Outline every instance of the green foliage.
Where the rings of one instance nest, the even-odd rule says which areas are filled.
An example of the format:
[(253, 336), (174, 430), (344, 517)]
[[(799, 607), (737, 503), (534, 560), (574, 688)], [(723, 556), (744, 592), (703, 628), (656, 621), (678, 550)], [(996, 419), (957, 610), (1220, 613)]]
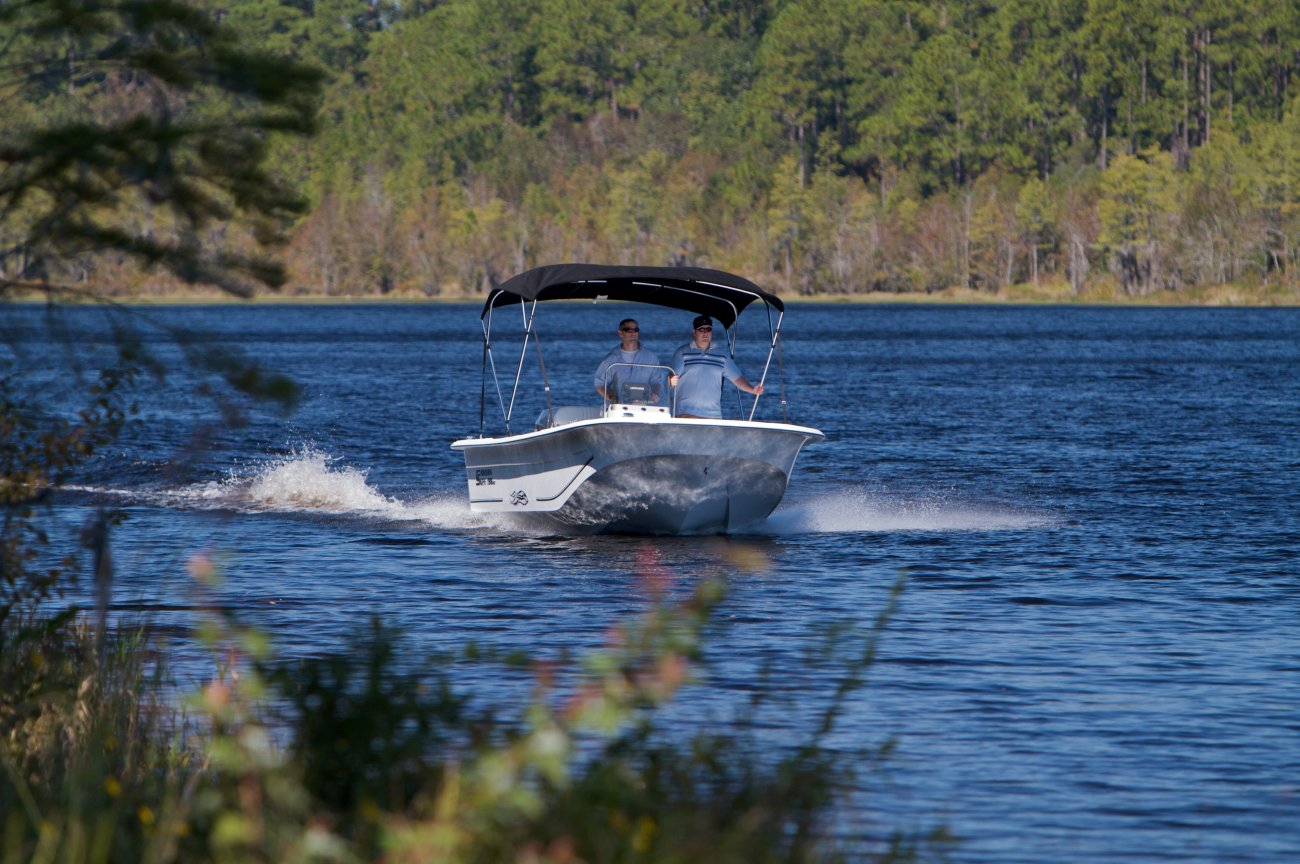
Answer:
[[(339, 114), (326, 141), (330, 165), (351, 164), (345, 189), (364, 173), (394, 205), (382, 224), (418, 226), (421, 249), (398, 248), (384, 229), (370, 245), (387, 266), (378, 290), (420, 284), (476, 291), (502, 275), (540, 261), (571, 257), (654, 263), (685, 261), (728, 265), (796, 291), (854, 291), (877, 287), (1000, 287), (1053, 273), (1085, 279), (1090, 261), (1106, 260), (1096, 213), (1018, 202), (1018, 187), (1035, 177), (1045, 185), (1070, 185), (1119, 156), (1163, 141), (1183, 169), (1225, 109), (1237, 123), (1254, 97), (1222, 79), (1246, 50), (1236, 10), (1192, 8), (1196, 32), (1177, 26), (1178, 10), (1143, 8), (1147, 26), (1133, 26), (1125, 6), (1067, 0), (953, 6), (908, 0), (805, 0), (776, 4), (615, 3), (580, 8), (564, 0), (523, 5), (512, 17), (490, 3), (459, 0), (407, 18), (374, 43), (363, 86), (366, 102)], [(418, 201), (437, 187), (439, 199), (455, 201), (454, 183), (475, 206), (502, 207), (483, 221), (440, 208), (432, 219)], [(1181, 270), (1143, 279), (1143, 289), (1219, 274), (1242, 269)], [(512, 242), (466, 244), (466, 225), (503, 225)], [(1235, 259), (1262, 258), (1257, 235), (1237, 230), (1229, 240)], [(906, 210), (923, 218), (883, 221), (868, 200), (888, 209), (900, 193), (914, 199)], [(373, 197), (348, 193), (341, 206), (369, 223)], [(524, 202), (544, 187), (557, 213)], [(403, 76), (376, 62), (386, 57), (411, 67)], [(1275, 76), (1291, 62), (1272, 55)], [(335, 235), (340, 250), (358, 241)]]
[(398, 813), (408, 811), (422, 791), (442, 781), (444, 765), (437, 758), (453, 736), (468, 725), (463, 719), (464, 699), (453, 692), (448, 676), (433, 669), (416, 673), (397, 669), (399, 639), (374, 618), (368, 631), (361, 632), (342, 653), (269, 667), (265, 673), (267, 682), (287, 699), (295, 732), (289, 756), (300, 769), (304, 789), (317, 806), (338, 817), (338, 830), (370, 856), (378, 852), (375, 812)]
[(1102, 177), (1099, 210), (1102, 230), (1099, 240), (1113, 249), (1119, 261), (1124, 290), (1128, 293), (1148, 292), (1160, 277), (1160, 246), (1168, 240), (1178, 192), (1172, 156), (1150, 149), (1136, 156), (1125, 155), (1117, 157)]
[[(121, 257), (147, 268), (159, 268), (186, 282), (214, 284), (231, 293), (246, 294), (256, 285), (278, 285), (284, 280), (280, 266), (255, 250), (276, 240), (287, 218), (301, 211), (301, 201), (266, 169), (269, 136), (306, 134), (312, 128), (318, 72), (299, 63), (240, 46), (238, 32), (221, 26), (196, 7), (177, 0), (121, 0), (110, 2), (29, 0), (0, 7), (0, 20), (12, 35), (0, 87), (32, 114), (0, 135), (1, 288), (6, 294), (15, 287), (54, 288), (100, 257)], [(245, 242), (214, 243), (208, 229), (222, 224), (241, 226), (248, 234)]]
[(756, 82), (755, 96), (792, 141), (800, 142), (805, 138), (815, 138), (818, 130), (837, 123), (845, 101), (846, 67), (844, 54), (853, 21), (851, 17), (856, 5), (829, 0), (806, 0), (785, 5), (777, 14), (764, 36), (758, 58), (761, 71)]
[(624, 109), (636, 110), (626, 102), (627, 89), (632, 85), (640, 60), (637, 55), (635, 14), (631, 4), (611, 2), (593, 4), (576, 0), (540, 0), (536, 19), (536, 78), (542, 95), (541, 106), (543, 118), (551, 122), (566, 122), (579, 120), (594, 112), (606, 110), (615, 115), (619, 113), (621, 99)]
[(1047, 184), (1033, 177), (1021, 187), (1016, 204), (1016, 219), (1021, 231), (1021, 237), (1031, 257), (1031, 281), (1038, 283), (1039, 262), (1058, 247), (1060, 239), (1055, 216), (1056, 207), (1051, 199)]
[[(1030, 227), (1022, 226), (1006, 194), (993, 209), (966, 206), (992, 188), (1038, 180), (1051, 189), (1092, 187), (1115, 159), (1157, 148), (1185, 173), (1220, 135), (1239, 139), (1253, 159), (1289, 113), (1300, 54), (1300, 18), (1289, 5), (1242, 0), (1134, 5), (1113, 0), (1040, 0), (956, 4), (917, 0), (663, 0), (585, 4), (569, 0), (462, 0), (398, 5), (357, 1), (234, 0), (214, 30), (179, 0), (161, 0), (159, 25), (139, 23), (152, 1), (62, 7), (43, 31), (33, 23), (52, 0), (27, 0), (0, 13), (18, 27), (6, 67), (19, 91), (3, 153), (12, 192), (0, 214), (0, 271), (11, 281), (133, 281), (137, 264), (240, 291), (287, 278), (256, 249), (288, 228), (293, 240), (288, 259), (296, 290), (338, 294), (475, 292), (529, 265), (568, 258), (725, 266), (796, 291), (863, 291), (877, 287), (988, 288), (1069, 276), (1076, 291), (1107, 267), (1131, 290), (1289, 274), (1292, 228), (1255, 192), (1229, 225), (1207, 223), (1200, 193), (1178, 200), (1160, 256), (1170, 264), (1148, 278), (1127, 254), (1110, 255), (1093, 197), (1079, 194)], [(789, 191), (780, 186), (792, 158), (798, 190), (822, 184), (817, 197), (850, 222), (808, 211), (794, 246), (789, 239)], [(315, 64), (327, 77), (317, 140), (295, 138), (315, 109), (301, 64)], [(451, 186), (504, 235), (463, 248), (467, 222)], [(248, 80), (282, 81), (299, 99), (228, 85), (235, 68)], [(881, 216), (906, 196), (912, 220), (857, 219), (873, 196)], [(93, 195), (78, 220), (58, 220), (57, 195)], [(1185, 267), (1172, 256), (1214, 245), (1204, 263)], [(309, 201), (294, 201), (277, 176), (304, 186)], [(55, 134), (13, 147), (42, 126)], [(203, 58), (242, 57), (221, 67)], [(73, 182), (73, 166), (93, 183)]]
[(1266, 274), (1282, 274), (1285, 279), (1295, 266), (1300, 248), (1300, 106), (1293, 104), (1280, 123), (1262, 123), (1255, 127), (1253, 141), (1247, 146), (1247, 158), (1255, 169), (1247, 190), (1249, 210), (1255, 217), (1261, 237), (1257, 237), (1256, 248), (1260, 249)]
[[(164, 850), (176, 840), (174, 808), (187, 795), (186, 783), (202, 770), (193, 751), (173, 746), (175, 732), (166, 725), (173, 712), (159, 692), (164, 682), (150, 665), (151, 647), (142, 632), (127, 631), (102, 644), (82, 627), (46, 632), (38, 659), (45, 671), (46, 684), (57, 680), (65, 686), (31, 693), (20, 723), (9, 725), (0, 741), (0, 813), (4, 861), (174, 861)], [(11, 702), (12, 664), (5, 662), (4, 702)]]

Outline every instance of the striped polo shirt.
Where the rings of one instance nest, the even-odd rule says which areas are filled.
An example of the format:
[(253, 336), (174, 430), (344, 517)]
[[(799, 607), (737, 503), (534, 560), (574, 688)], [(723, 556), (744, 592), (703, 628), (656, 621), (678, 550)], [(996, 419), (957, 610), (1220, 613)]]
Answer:
[(675, 352), (670, 365), (680, 378), (675, 394), (677, 414), (688, 414), (708, 418), (721, 418), (721, 394), (723, 377), (734, 382), (742, 374), (731, 358), (715, 350), (712, 344), (707, 352), (701, 349), (692, 341), (679, 347)]

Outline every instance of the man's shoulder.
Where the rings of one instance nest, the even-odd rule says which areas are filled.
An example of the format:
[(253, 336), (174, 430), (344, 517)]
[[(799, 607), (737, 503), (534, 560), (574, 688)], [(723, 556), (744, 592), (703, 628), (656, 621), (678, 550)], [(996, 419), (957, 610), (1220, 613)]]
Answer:
[(597, 368), (597, 375), (605, 367), (617, 361), (621, 360), (621, 353), (620, 346), (616, 346), (601, 358)]

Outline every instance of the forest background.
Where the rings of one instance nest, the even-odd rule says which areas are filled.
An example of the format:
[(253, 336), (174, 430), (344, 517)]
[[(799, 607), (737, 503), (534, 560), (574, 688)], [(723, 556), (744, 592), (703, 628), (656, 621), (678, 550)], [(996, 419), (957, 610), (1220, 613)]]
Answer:
[[(1176, 302), (1300, 302), (1300, 2), (1292, 0), (934, 2), (930, 0), (423, 0), (228, 0), (201, 4), (252, 49), (319, 66), (327, 75), (316, 109), (318, 135), (271, 141), (270, 166), (303, 191), (302, 206), (280, 214), (287, 295), (427, 297), (473, 295), (527, 267), (566, 260), (716, 267), (741, 273), (787, 296), (810, 294), (1084, 299), (1172, 298)], [(20, 205), (0, 219), (0, 280), (51, 280), (127, 297), (203, 292), (175, 274), (140, 265), (140, 256), (91, 244), (56, 261), (24, 253), (31, 226)], [(9, 90), (5, 123), (12, 130), (84, 111), (101, 123), (129, 115), (146, 85), (134, 71), (101, 71), (82, 80), (65, 76), (58, 87)], [(6, 69), (75, 65), (98, 34), (26, 32), (19, 18), (4, 35)], [(143, 196), (113, 214), (133, 236), (168, 235), (175, 217)], [(271, 234), (215, 222), (201, 240), (209, 248), (237, 257)], [(167, 109), (197, 114), (225, 110), (197, 94)]]

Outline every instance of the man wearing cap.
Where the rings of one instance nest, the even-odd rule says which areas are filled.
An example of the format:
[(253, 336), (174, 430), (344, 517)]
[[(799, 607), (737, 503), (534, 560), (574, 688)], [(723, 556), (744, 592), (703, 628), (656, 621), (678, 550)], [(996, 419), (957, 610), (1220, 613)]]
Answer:
[(733, 360), (728, 356), (711, 350), (713, 323), (709, 316), (701, 315), (693, 320), (693, 340), (677, 349), (670, 364), (674, 374), (669, 377), (669, 385), (676, 388), (676, 416), (715, 419), (721, 419), (721, 402), (722, 380), (724, 376), (742, 391), (756, 395), (764, 391), (763, 384), (751, 385), (741, 373)]

